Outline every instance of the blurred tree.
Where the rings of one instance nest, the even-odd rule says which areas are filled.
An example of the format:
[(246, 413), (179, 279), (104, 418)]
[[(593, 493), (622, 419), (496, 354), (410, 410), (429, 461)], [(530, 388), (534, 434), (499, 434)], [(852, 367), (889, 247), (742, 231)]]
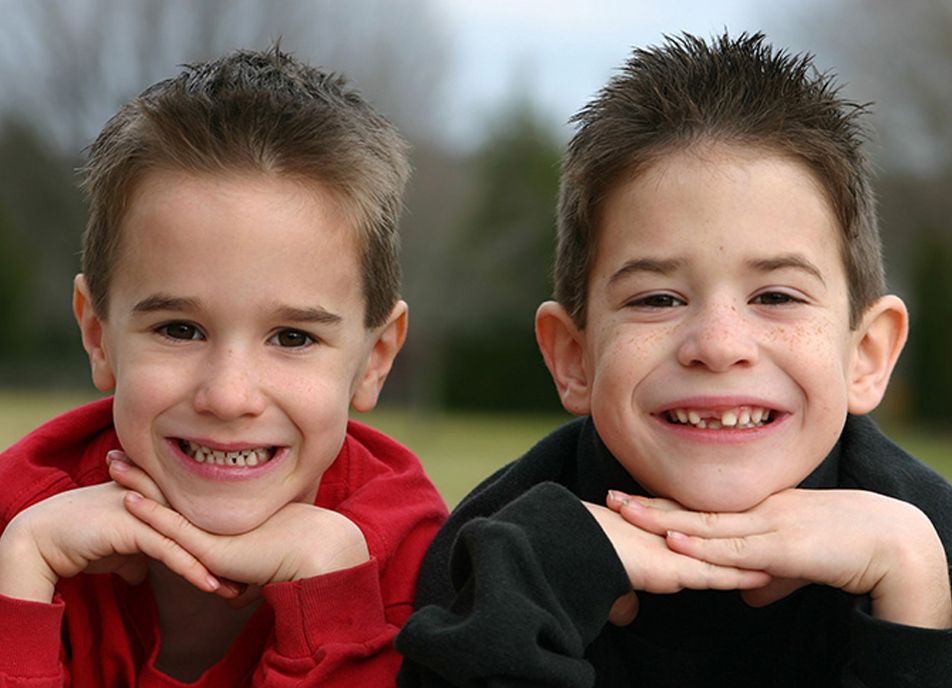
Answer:
[(952, 254), (952, 243), (934, 234), (921, 237), (916, 244), (916, 258), (912, 281), (913, 310), (909, 349), (912, 354), (908, 368), (910, 385), (916, 390), (912, 400), (914, 416), (917, 421), (947, 430), (949, 426), (949, 414), (952, 408), (948, 401), (949, 391), (952, 387), (952, 366), (949, 362), (949, 351), (952, 344)]
[(952, 366), (948, 358), (950, 310), (952, 303), (952, 145), (952, 5), (948, 0), (920, 0), (910, 3), (897, 3), (886, 0), (843, 0), (837, 3), (813, 2), (803, 5), (799, 30), (847, 79), (846, 91), (854, 100), (873, 101), (873, 125), (878, 143), (874, 151), (879, 169), (877, 185), (890, 281), (909, 304), (913, 314), (911, 338), (899, 367), (905, 405), (891, 405), (896, 413), (915, 413), (915, 421), (947, 424), (952, 412), (952, 395), (948, 395)]
[(10, 121), (0, 127), (0, 242), (0, 292), (3, 296), (2, 317), (3, 335), (0, 339), (0, 372), (4, 380), (21, 382), (61, 380), (64, 374), (72, 384), (81, 379), (78, 372), (70, 376), (70, 370), (80, 371), (84, 358), (72, 320), (70, 301), (72, 276), (77, 270), (75, 255), (84, 218), (82, 199), (73, 182), (72, 167), (48, 149), (31, 128), (22, 122)]
[[(437, 183), (416, 183), (404, 227), (404, 260), (408, 298), (424, 307), (414, 308), (414, 334), (437, 343), (439, 338), (427, 338), (426, 299), (440, 299), (444, 290), (433, 282), (427, 268), (451, 231), (455, 210), (444, 206), (458, 175), (444, 173), (451, 165), (441, 142), (440, 94), (448, 66), (448, 41), (430, 0), (355, 0), (345, 3), (330, 0), (125, 0), (0, 0), (0, 138), (0, 198), (2, 267), (11, 264), (29, 268), (5, 271), (3, 314), (20, 313), (26, 320), (17, 336), (20, 345), (0, 346), (0, 383), (18, 382), (61, 378), (57, 361), (78, 361), (76, 376), (87, 377), (70, 312), (71, 278), (79, 270), (78, 253), (84, 214), (73, 171), (81, 162), (81, 152), (121, 104), (153, 82), (179, 72), (178, 65), (201, 60), (238, 48), (266, 48), (280, 38), (282, 48), (316, 65), (342, 72), (418, 146), (417, 179), (438, 178)], [(396, 381), (415, 378), (414, 370), (395, 371)], [(27, 352), (40, 363), (25, 365)], [(388, 387), (388, 394), (402, 391), (399, 384)], [(79, 358), (62, 358), (75, 350)], [(417, 193), (429, 187), (434, 193)]]
[(448, 293), (444, 298), (448, 336), (444, 399), (451, 406), (505, 409), (555, 410), (560, 406), (533, 336), (533, 317), (538, 305), (552, 294), (546, 268), (551, 263), (554, 244), (554, 211), (558, 185), (559, 142), (527, 100), (517, 99), (499, 115), (474, 159), (470, 200), (465, 206), (461, 237), (453, 253), (454, 266)]

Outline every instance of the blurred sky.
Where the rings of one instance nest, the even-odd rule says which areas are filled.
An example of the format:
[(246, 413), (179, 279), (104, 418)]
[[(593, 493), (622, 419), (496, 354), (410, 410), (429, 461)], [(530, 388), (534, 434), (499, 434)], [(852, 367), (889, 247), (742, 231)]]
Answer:
[(791, 24), (794, 11), (801, 17), (809, 1), (764, 3), (751, 0), (673, 0), (666, 2), (641, 0), (433, 0), (449, 32), (453, 56), (446, 90), (444, 130), (454, 143), (470, 146), (501, 103), (515, 95), (527, 96), (555, 126), (564, 127), (566, 120), (595, 94), (625, 60), (632, 47), (659, 43), (664, 35), (685, 31), (708, 37), (727, 28), (731, 32), (766, 30), (771, 42), (791, 48), (795, 53), (816, 47), (791, 45), (799, 33)]

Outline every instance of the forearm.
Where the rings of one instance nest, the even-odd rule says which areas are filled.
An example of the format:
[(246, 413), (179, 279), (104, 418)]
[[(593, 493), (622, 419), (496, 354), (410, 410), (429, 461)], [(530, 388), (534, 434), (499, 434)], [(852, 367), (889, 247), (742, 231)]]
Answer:
[(51, 605), (23, 600), (0, 595), (0, 685), (12, 688), (27, 686), (31, 688), (55, 688), (66, 684), (65, 669), (60, 661), (61, 645), (61, 631), (65, 605), (58, 597)]
[(435, 563), (443, 568), (423, 575), (451, 575), (456, 597), (423, 607), (412, 616), (397, 639), (397, 647), (408, 658), (401, 675), (401, 686), (469, 685), (511, 685), (520, 681), (526, 684), (569, 687), (588, 685), (593, 677), (592, 668), (584, 658), (584, 650), (605, 625), (612, 602), (631, 588), (608, 540), (574, 494), (553, 484), (537, 486), (490, 517), (470, 521), (460, 529), (449, 561)]
[(373, 559), (361, 565), (308, 579), (268, 585), (262, 591), (275, 613), (274, 642), (265, 650), (254, 681), (254, 686), (307, 686), (392, 685), (400, 660), (391, 644), (398, 629), (387, 620), (380, 588), (378, 563)]

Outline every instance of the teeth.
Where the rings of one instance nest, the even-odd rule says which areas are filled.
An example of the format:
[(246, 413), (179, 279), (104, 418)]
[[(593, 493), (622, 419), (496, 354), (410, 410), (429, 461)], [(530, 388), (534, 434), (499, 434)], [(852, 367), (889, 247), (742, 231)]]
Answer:
[(771, 421), (771, 410), (760, 407), (748, 407), (744, 406), (720, 411), (704, 411), (696, 409), (679, 408), (669, 411), (667, 415), (669, 421), (675, 423), (688, 424), (701, 429), (717, 429), (728, 428), (747, 429), (761, 426)]
[(189, 441), (180, 441), (179, 445), (183, 451), (199, 463), (206, 463), (224, 466), (255, 466), (265, 463), (271, 459), (274, 451), (271, 447), (260, 447), (235, 451), (227, 451), (214, 449)]

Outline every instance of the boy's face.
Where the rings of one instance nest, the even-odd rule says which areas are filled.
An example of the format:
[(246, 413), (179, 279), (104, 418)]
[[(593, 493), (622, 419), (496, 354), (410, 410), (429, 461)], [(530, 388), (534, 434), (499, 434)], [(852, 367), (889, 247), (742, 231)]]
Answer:
[(834, 445), (851, 404), (850, 388), (857, 376), (864, 329), (850, 331), (847, 282), (841, 256), (837, 221), (815, 178), (802, 163), (770, 153), (722, 146), (668, 155), (631, 181), (619, 183), (607, 196), (600, 216), (598, 253), (590, 275), (587, 325), (560, 354), (577, 363), (570, 386), (559, 385), (569, 410), (591, 414), (602, 439), (631, 475), (655, 495), (668, 497), (689, 508), (706, 511), (732, 511), (750, 508), (771, 494), (797, 484), (812, 471)]
[(141, 180), (123, 222), (121, 254), (111, 286), (108, 319), (101, 320), (92, 312), (82, 276), (77, 279), (75, 306), (99, 389), (115, 388), (115, 424), (125, 451), (153, 478), (173, 507), (200, 528), (219, 533), (239, 533), (255, 527), (288, 502), (314, 500), (319, 480), (342, 446), (350, 403), (360, 410), (371, 409), (405, 333), (405, 304), (399, 303), (386, 326), (370, 331), (363, 326), (365, 304), (352, 225), (331, 195), (318, 184), (265, 175), (203, 175), (156, 170)]

